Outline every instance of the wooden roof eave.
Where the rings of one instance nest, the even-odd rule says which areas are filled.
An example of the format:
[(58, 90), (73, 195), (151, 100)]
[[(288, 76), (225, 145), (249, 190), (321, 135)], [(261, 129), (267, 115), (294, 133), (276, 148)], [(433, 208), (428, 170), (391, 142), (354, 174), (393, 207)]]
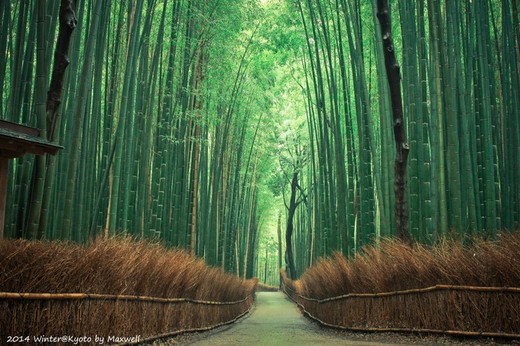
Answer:
[(9, 128), (3, 125), (7, 122), (0, 122), (0, 155), (4, 157), (13, 158), (22, 156), (25, 154), (30, 154), (41, 155), (45, 154), (56, 155), (59, 150), (64, 147), (52, 143), (40, 137), (33, 132), (23, 130), (23, 133), (17, 129)]

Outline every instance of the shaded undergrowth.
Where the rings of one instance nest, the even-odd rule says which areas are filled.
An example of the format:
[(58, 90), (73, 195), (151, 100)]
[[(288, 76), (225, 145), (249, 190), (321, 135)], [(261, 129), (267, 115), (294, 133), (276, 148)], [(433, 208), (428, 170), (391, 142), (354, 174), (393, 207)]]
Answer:
[(143, 337), (185, 329), (202, 328), (230, 320), (248, 310), (253, 302), (256, 280), (242, 280), (219, 269), (206, 266), (202, 260), (193, 257), (184, 251), (167, 249), (157, 244), (137, 242), (125, 238), (94, 242), (87, 246), (68, 243), (19, 240), (0, 241), (0, 292), (37, 293), (76, 293), (141, 296), (156, 298), (187, 298), (195, 300), (214, 302), (242, 302), (230, 305), (197, 304), (192, 302), (181, 302), (172, 304), (118, 300), (73, 301), (55, 300), (0, 299), (0, 305), (3, 311), (0, 318), (0, 328), (2, 334), (57, 335), (65, 333), (83, 335), (139, 335)]

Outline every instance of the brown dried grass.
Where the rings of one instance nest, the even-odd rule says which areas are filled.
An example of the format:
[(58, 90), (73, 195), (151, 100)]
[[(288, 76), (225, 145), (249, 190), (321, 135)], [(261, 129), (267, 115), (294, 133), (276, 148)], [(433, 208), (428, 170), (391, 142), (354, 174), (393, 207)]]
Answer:
[(141, 296), (168, 298), (187, 298), (206, 301), (227, 302), (237, 301), (250, 297), (242, 303), (233, 305), (203, 305), (186, 302), (171, 304), (144, 302), (113, 301), (19, 300), (0, 299), (0, 329), (4, 335), (58, 335), (66, 333), (70, 335), (140, 335), (144, 337), (184, 329), (206, 327), (230, 320), (248, 310), (252, 303), (256, 280), (244, 281), (219, 269), (206, 266), (202, 260), (193, 257), (181, 250), (166, 249), (158, 244), (132, 241), (129, 237), (95, 242), (87, 246), (69, 243), (19, 240), (0, 241), (0, 292), (55, 293), (80, 293)]
[(412, 247), (396, 240), (385, 240), (379, 246), (367, 247), (352, 260), (348, 260), (338, 253), (327, 259), (323, 259), (305, 272), (299, 280), (293, 281), (282, 275), (285, 286), (289, 288), (288, 293), (310, 313), (327, 323), (349, 328), (424, 329), (451, 330), (517, 334), (520, 329), (520, 293), (499, 291), (494, 292), (434, 290), (426, 292), (370, 297), (352, 296), (348, 298), (321, 303), (304, 299), (298, 295), (318, 300), (358, 293), (378, 293), (420, 289), (441, 285), (484, 287), (520, 287), (520, 232), (502, 233), (496, 241), (474, 240), (470, 247), (454, 241), (444, 241), (433, 247), (417, 244)]
[(337, 252), (330, 258), (320, 260), (317, 264), (307, 270), (299, 280), (302, 287), (300, 294), (319, 299), (354, 293), (369, 293), (388, 292), (429, 287), (437, 284), (494, 287), (520, 287), (520, 258), (518, 254), (520, 247), (520, 232), (502, 233), (496, 241), (475, 240), (472, 246), (466, 246), (454, 241), (444, 241), (433, 247), (417, 244), (412, 247), (397, 240), (385, 240), (379, 246), (365, 247), (351, 262)]
[(264, 283), (259, 282), (257, 285), (256, 291), (259, 292), (275, 292), (279, 291), (280, 288), (277, 286), (268, 285)]

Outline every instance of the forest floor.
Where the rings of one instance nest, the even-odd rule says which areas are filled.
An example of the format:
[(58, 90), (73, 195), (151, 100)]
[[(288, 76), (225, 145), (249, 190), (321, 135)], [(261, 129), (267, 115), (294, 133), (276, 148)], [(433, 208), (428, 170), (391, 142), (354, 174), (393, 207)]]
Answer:
[(209, 332), (194, 334), (189, 334), (176, 338), (155, 343), (155, 345), (189, 345), (202, 346), (206, 345), (213, 346), (256, 345), (269, 346), (296, 345), (300, 346), (313, 345), (375, 345), (497, 345), (501, 344), (493, 340), (464, 340), (447, 337), (423, 337), (414, 335), (391, 333), (356, 333), (337, 331), (321, 327), (317, 324), (310, 321), (301, 314), (296, 305), (292, 302), (281, 292), (257, 292), (256, 306), (251, 314), (237, 323)]

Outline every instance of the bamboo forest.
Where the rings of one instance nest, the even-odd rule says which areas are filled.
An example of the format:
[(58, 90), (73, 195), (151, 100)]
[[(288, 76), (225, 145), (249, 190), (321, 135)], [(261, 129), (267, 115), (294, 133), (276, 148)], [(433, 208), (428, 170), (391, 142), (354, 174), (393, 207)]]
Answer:
[[(325, 306), (311, 310), (305, 297), (321, 299), (354, 292), (373, 294), (442, 285), (520, 287), (520, 264), (518, 257), (520, 214), (520, 2), (513, 0), (122, 0), (0, 1), (0, 7), (0, 214), (0, 263), (13, 286), (6, 281), (0, 291), (67, 294), (76, 292), (218, 301), (245, 299), (237, 312), (202, 312), (201, 325), (182, 325), (178, 328), (201, 328), (242, 314), (254, 304), (246, 296), (256, 289), (281, 287), (306, 312), (327, 323)], [(113, 290), (93, 287), (69, 277), (55, 290), (35, 283), (24, 288), (14, 285), (25, 276), (9, 271), (8, 262), (23, 250), (28, 252), (18, 262), (36, 273), (50, 263), (73, 270), (114, 274)], [(212, 296), (211, 286), (183, 281), (179, 293), (156, 293), (158, 278), (151, 289), (137, 290), (145, 275), (215, 281), (223, 296)], [(387, 261), (406, 267), (418, 262), (415, 274), (397, 286), (381, 286), (369, 275)], [(520, 288), (497, 298), (517, 316), (510, 329), (497, 327), (505, 338), (520, 338)], [(488, 282), (448, 279), (493, 271), (503, 273), (503, 278)], [(424, 267), (433, 268), (433, 258), (447, 260), (432, 270), (443, 278), (419, 280)], [(128, 268), (142, 264), (142, 278), (136, 274), (110, 255), (130, 256)], [(337, 290), (317, 291), (331, 277), (343, 278)], [(0, 294), (0, 305), (19, 313), (25, 309)], [(139, 331), (134, 323), (126, 334), (157, 335), (166, 330)], [(2, 321), (0, 329), (20, 333), (14, 322)], [(423, 322), (435, 330), (463, 330), (456, 326), (436, 326)], [(467, 264), (467, 274), (446, 274)], [(465, 254), (483, 254), (478, 264)], [(180, 274), (158, 272), (179, 267)], [(501, 262), (505, 269), (485, 266)], [(351, 289), (357, 273), (365, 273)], [(342, 268), (344, 274), (333, 274), (333, 268)], [(199, 287), (192, 297), (187, 287)], [(37, 329), (48, 336), (52, 329)]]

